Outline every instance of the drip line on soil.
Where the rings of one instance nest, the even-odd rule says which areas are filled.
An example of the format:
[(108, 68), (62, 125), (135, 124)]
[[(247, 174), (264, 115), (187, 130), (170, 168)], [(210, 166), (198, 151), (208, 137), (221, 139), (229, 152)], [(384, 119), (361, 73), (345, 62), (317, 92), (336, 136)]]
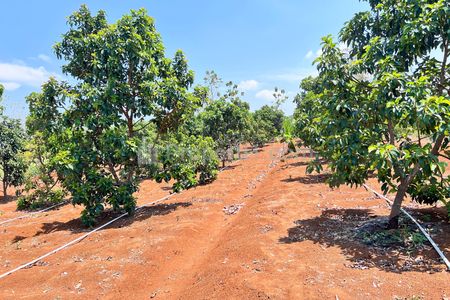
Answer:
[[(405, 210), (406, 209), (401, 208), (401, 212), (411, 219), (419, 229), (421, 232), (427, 239), (441, 258), (447, 267), (448, 271), (450, 271), (450, 262), (442, 251), (439, 247), (434, 241), (431, 237), (415, 218)], [(366, 190), (370, 191), (375, 194), (378, 198), (384, 199), (390, 206), (392, 206), (392, 202), (390, 199), (376, 191), (372, 188), (366, 184), (362, 185), (366, 188)]]
[[(17, 267), (14, 269), (4, 273), (4, 274), (0, 275), (0, 279), (12, 274), (22, 269), (32, 266), (39, 261), (60, 251), (68, 247), (81, 241), (96, 232), (106, 227), (120, 219), (128, 215), (128, 213), (124, 213), (100, 226), (73, 240), (45, 254), (27, 263)], [(138, 207), (134, 210), (136, 211), (142, 208), (157, 204), (166, 200), (170, 198), (176, 194), (171, 194), (153, 202), (148, 203)]]
[[(0, 221), (0, 225), (1, 225), (12, 222), (18, 220), (26, 218), (45, 212), (57, 207), (70, 203), (68, 201), (64, 201), (64, 202), (56, 204), (41, 210), (24, 214), (20, 216), (2, 221)], [(221, 172), (228, 169), (229, 167), (230, 166), (226, 166), (219, 169), (219, 172)]]
[[(0, 279), (1, 279), (18, 271), (25, 268), (31, 267), (35, 264), (43, 259), (48, 257), (62, 250), (83, 240), (89, 236), (102, 229), (106, 227), (120, 219), (128, 215), (128, 213), (124, 213), (96, 228), (73, 240), (45, 254), (29, 262), (19, 266), (15, 268), (0, 275)], [(178, 193), (174, 193), (166, 196), (158, 200), (136, 207), (135, 211), (145, 207), (149, 207), (167, 200)], [(273, 159), (270, 165), (269, 163), (269, 169), (273, 167), (275, 162)], [(279, 152), (278, 158), (282, 157), (283, 150), (282, 148)], [(227, 169), (227, 166), (218, 170), (221, 171)], [(46, 210), (51, 209), (47, 208)]]
[(52, 209), (69, 203), (67, 201), (66, 202), (65, 200), (64, 202), (56, 204), (41, 210), (34, 212), (29, 213), (13, 218), (6, 220), (0, 222), (0, 226), (1, 225), (17, 220), (22, 219), (33, 216), (34, 215), (42, 213)]

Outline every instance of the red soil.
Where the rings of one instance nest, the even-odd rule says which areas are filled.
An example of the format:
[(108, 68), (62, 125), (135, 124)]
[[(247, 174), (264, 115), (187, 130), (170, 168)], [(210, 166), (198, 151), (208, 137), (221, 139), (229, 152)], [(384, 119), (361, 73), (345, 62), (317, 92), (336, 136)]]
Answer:
[[(383, 202), (363, 189), (343, 188), (332, 190), (322, 183), (323, 176), (305, 176), (306, 158), (290, 158), (274, 167), (268, 168), (282, 146), (278, 144), (266, 146), (263, 151), (237, 162), (220, 174), (216, 182), (177, 194), (163, 204), (141, 210), (134, 217), (121, 220), (109, 227), (27, 269), (21, 270), (0, 280), (0, 299), (116, 299), (121, 298), (144, 299), (255, 299), (391, 299), (395, 297), (422, 296), (426, 299), (442, 299), (450, 296), (449, 273), (438, 263), (425, 267), (414, 266), (408, 271), (398, 269), (404, 261), (401, 254), (380, 255), (367, 246), (339, 237), (343, 232), (350, 229), (347, 220), (367, 219), (375, 215), (386, 215), (388, 211)], [(78, 219), (80, 208), (67, 205), (60, 209), (0, 226), (0, 274), (33, 259), (87, 232)], [(169, 186), (148, 181), (143, 183), (138, 195), (140, 205), (167, 195)], [(450, 225), (441, 222), (441, 230), (434, 236), (445, 252), (450, 257)], [(21, 214), (14, 211), (15, 203), (0, 204), (0, 221)], [(222, 208), (233, 204), (244, 204), (235, 215), (225, 215)], [(419, 253), (427, 259), (437, 259), (431, 250)], [(370, 261), (371, 265), (361, 267), (361, 260)], [(112, 216), (105, 216), (104, 222)]]

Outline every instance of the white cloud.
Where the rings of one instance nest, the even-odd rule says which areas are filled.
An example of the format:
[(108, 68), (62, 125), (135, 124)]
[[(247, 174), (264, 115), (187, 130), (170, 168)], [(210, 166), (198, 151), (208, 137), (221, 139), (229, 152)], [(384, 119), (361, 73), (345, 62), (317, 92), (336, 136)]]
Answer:
[(273, 101), (275, 99), (273, 95), (274, 93), (274, 91), (269, 90), (265, 89), (263, 90), (262, 90), (257, 93), (256, 93), (255, 97), (261, 99), (268, 101)]
[(22, 86), (18, 83), (14, 82), (0, 82), (0, 84), (4, 87), (6, 91), (13, 91), (21, 87)]
[(300, 83), (301, 80), (306, 77), (311, 76), (317, 76), (317, 72), (316, 68), (312, 67), (310, 68), (303, 68), (292, 70), (287, 70), (284, 72), (282, 72), (275, 74), (267, 76), (265, 77), (269, 80), (279, 81), (290, 82), (295, 82)]
[(0, 63), (0, 81), (8, 83), (12, 83), (23, 85), (35, 87), (39, 87), (51, 76), (57, 76), (51, 73), (41, 66), (41, 67), (36, 68), (24, 65), (11, 63)]
[(320, 47), (319, 49), (315, 51), (311, 50), (309, 50), (305, 56), (305, 59), (310, 60), (312, 60), (318, 57), (322, 54), (322, 50)]
[(25, 66), (26, 64), (23, 60), (17, 59), (13, 59), (11, 63), (13, 64)]
[(246, 81), (242, 81), (238, 84), (238, 88), (243, 91), (245, 91), (256, 90), (259, 86), (260, 85), (258, 81), (254, 80), (244, 80)]
[(310, 59), (314, 58), (314, 52), (311, 50), (309, 50), (305, 57), (306, 59)]
[[(322, 48), (320, 48), (315, 51), (311, 50), (306, 54), (305, 58), (309, 60), (315, 59), (323, 54)], [(349, 52), (349, 48), (345, 43), (341, 42), (338, 44), (338, 48), (342, 51), (345, 52)]]
[(39, 59), (45, 62), (49, 63), (51, 62), (51, 58), (48, 56), (44, 54), (39, 54), (38, 56), (38, 60)]

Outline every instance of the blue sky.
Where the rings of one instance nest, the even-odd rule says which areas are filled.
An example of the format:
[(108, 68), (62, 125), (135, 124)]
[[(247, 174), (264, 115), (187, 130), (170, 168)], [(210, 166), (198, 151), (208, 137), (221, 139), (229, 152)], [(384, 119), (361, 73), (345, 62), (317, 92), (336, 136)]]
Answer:
[(113, 22), (131, 9), (145, 7), (153, 18), (166, 46), (166, 55), (172, 57), (176, 49), (182, 49), (188, 58), (190, 67), (195, 71), (197, 84), (202, 82), (206, 70), (215, 70), (224, 81), (233, 81), (240, 84), (241, 89), (245, 91), (245, 100), (249, 102), (253, 110), (271, 102), (271, 94), (275, 86), (285, 89), (291, 97), (282, 108), (289, 114), (293, 112), (294, 105), (290, 102), (297, 91), (301, 78), (313, 74), (315, 69), (311, 64), (319, 50), (321, 37), (330, 34), (337, 35), (344, 22), (350, 19), (355, 13), (366, 9), (368, 5), (357, 0), (216, 0), (146, 0), (126, 1), (112, 0), (80, 1), (42, 0), (38, 1), (17, 0), (2, 4), (4, 8), (0, 18), (0, 82), (6, 86), (3, 103), (9, 116), (24, 119), (27, 113), (25, 96), (34, 91), (39, 91), (39, 86), (51, 75), (61, 76), (60, 68), (61, 64), (53, 54), (52, 47), (67, 30), (66, 18), (82, 4), (87, 4), (91, 11), (105, 10), (109, 21)]

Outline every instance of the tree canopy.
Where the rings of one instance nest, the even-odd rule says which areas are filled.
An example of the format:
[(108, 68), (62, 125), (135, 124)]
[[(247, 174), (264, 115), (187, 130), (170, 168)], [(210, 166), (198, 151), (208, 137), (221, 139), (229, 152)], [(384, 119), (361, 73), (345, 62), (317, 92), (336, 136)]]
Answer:
[(249, 104), (240, 99), (241, 92), (238, 90), (237, 86), (230, 81), (227, 85), (228, 89), (225, 94), (221, 96), (218, 100), (213, 101), (205, 107), (204, 111), (199, 116), (202, 122), (203, 130), (203, 135), (210, 137), (215, 141), (218, 154), (223, 164), (228, 160), (228, 151), (245, 140), (247, 130), (249, 123)]
[[(406, 193), (419, 202), (433, 203), (446, 200), (450, 194), (449, 178), (444, 174), (446, 163), (443, 159), (449, 156), (450, 92), (449, 60), (450, 26), (450, 6), (448, 1), (442, 0), (427, 1), (419, 0), (370, 0), (371, 11), (359, 13), (345, 25), (340, 34), (340, 41), (350, 48), (344, 49), (330, 37), (323, 38), (322, 54), (316, 61), (319, 77), (305, 79), (302, 83), (302, 92), (296, 99), (298, 106), (296, 114), (300, 136), (303, 142), (316, 150), (328, 161), (331, 172), (330, 185), (337, 186), (341, 184), (361, 185), (373, 174), (379, 179), (384, 192), (395, 192), (396, 196), (390, 216), (390, 227), (396, 226), (402, 202)], [(320, 165), (316, 164), (316, 170), (321, 171)]]
[[(18, 186), (23, 182), (25, 169), (25, 165), (22, 156), (24, 149), (25, 134), (22, 128), (20, 121), (16, 119), (12, 119), (4, 115), (3, 114), (3, 108), (0, 102), (0, 175), (3, 187), (3, 194), (5, 198), (8, 196), (7, 192), (7, 188), (11, 186)], [(4, 89), (0, 83), (0, 99), (1, 101)]]
[(149, 123), (155, 124), (160, 135), (177, 128), (183, 121), (184, 117), (201, 104), (202, 99), (190, 91), (194, 78), (193, 72), (188, 68), (186, 59), (181, 51), (177, 51), (173, 59), (166, 58), (162, 38), (157, 31), (153, 20), (144, 9), (133, 10), (113, 24), (107, 22), (105, 12), (101, 11), (93, 16), (85, 5), (68, 18), (69, 29), (54, 47), (57, 57), (64, 60), (63, 72), (76, 80), (71, 84), (52, 79), (44, 85), (41, 93), (29, 98), (30, 109), (34, 124), (38, 124), (52, 146), (49, 150), (55, 158), (55, 165), (64, 187), (71, 193), (73, 204), (82, 204), (86, 207), (81, 218), (90, 226), (109, 203), (114, 209), (124, 209), (130, 213), (134, 212), (135, 202), (133, 194), (138, 188), (138, 170), (137, 152), (143, 131)]
[(265, 130), (268, 134), (269, 140), (273, 141), (277, 137), (281, 135), (283, 127), (283, 122), (285, 117), (284, 112), (275, 105), (269, 106), (271, 105), (264, 105), (259, 109), (254, 112), (255, 119), (260, 120), (267, 124)]

